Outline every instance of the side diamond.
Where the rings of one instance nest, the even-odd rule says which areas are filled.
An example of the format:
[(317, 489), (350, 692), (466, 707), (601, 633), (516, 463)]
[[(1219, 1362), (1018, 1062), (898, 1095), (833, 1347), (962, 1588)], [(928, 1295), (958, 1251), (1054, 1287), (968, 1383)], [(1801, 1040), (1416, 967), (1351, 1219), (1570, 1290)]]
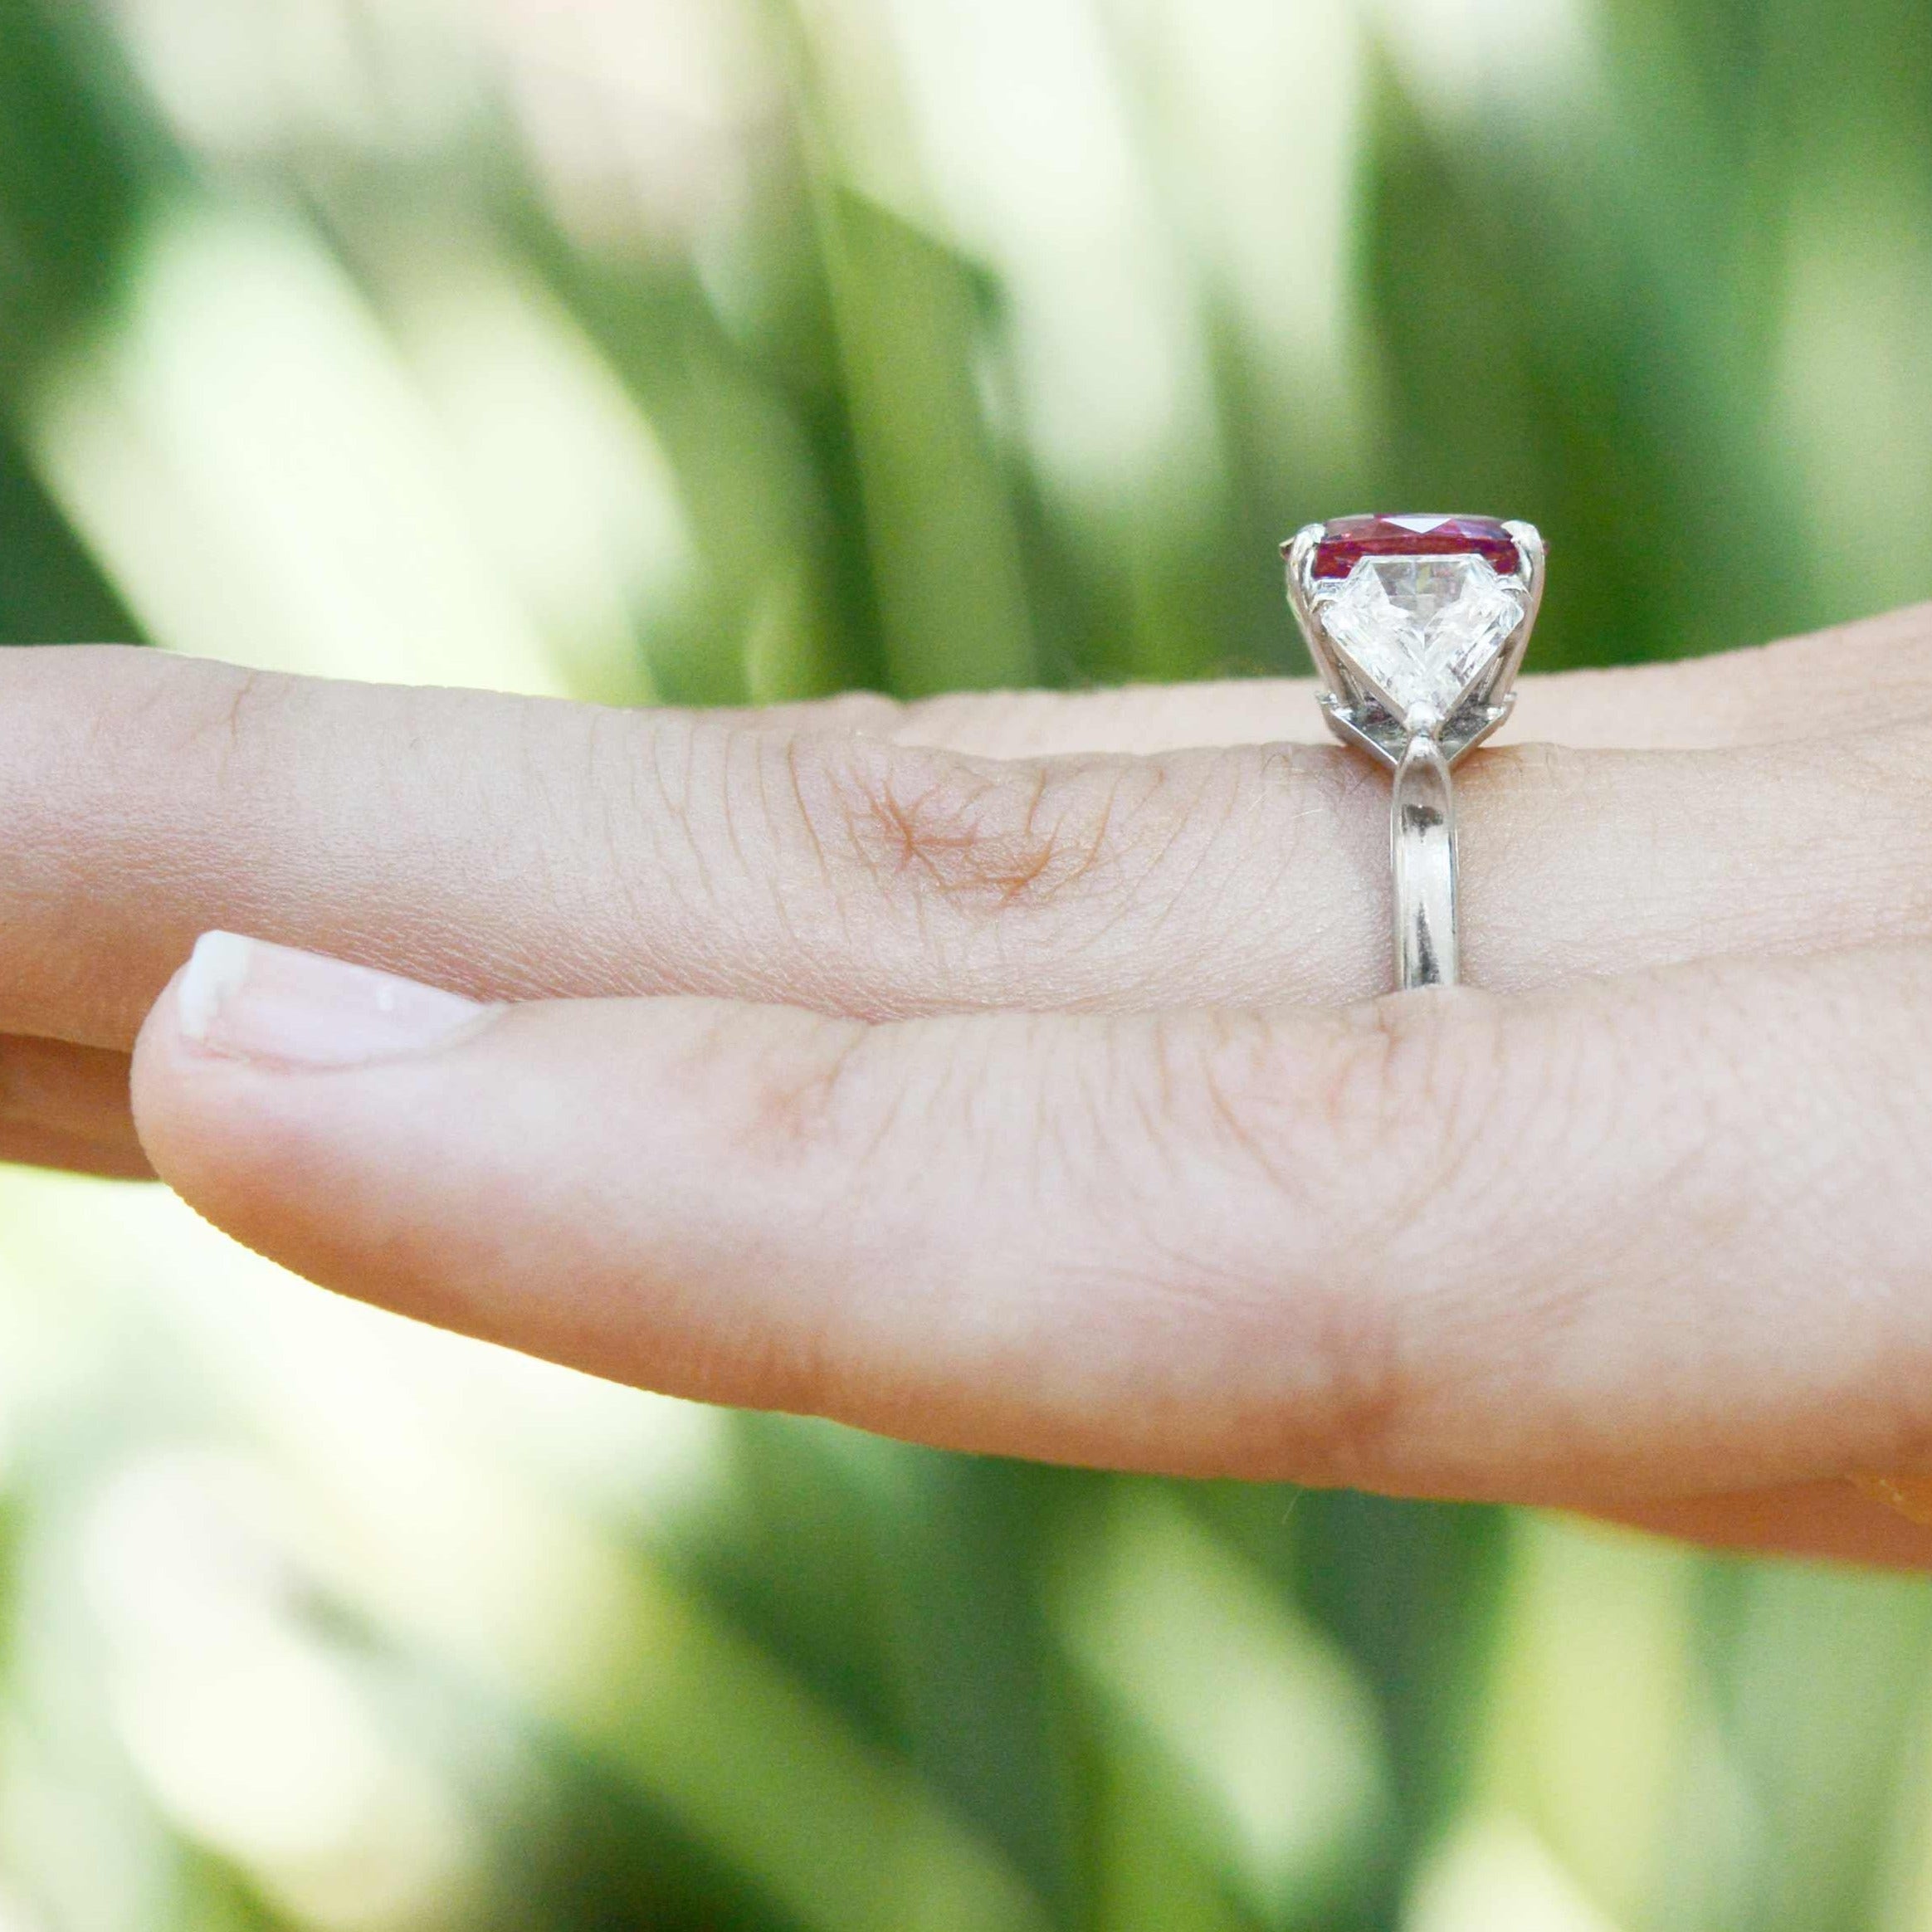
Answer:
[(1329, 638), (1393, 705), (1398, 717), (1421, 705), (1446, 715), (1500, 653), (1525, 615), (1524, 594), (1478, 555), (1422, 557), (1370, 556), (1358, 561), (1342, 588), (1320, 605), (1320, 621)]

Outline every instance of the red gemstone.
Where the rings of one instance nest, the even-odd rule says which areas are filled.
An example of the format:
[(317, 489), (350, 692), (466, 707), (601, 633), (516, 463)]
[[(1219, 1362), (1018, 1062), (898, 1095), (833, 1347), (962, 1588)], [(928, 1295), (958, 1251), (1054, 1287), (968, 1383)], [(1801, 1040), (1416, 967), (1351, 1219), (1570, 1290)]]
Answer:
[(1315, 551), (1313, 573), (1316, 580), (1348, 578), (1357, 563), (1366, 556), (1481, 556), (1501, 574), (1519, 573), (1522, 564), (1515, 540), (1500, 522), (1483, 518), (1418, 515), (1350, 516), (1326, 523)]

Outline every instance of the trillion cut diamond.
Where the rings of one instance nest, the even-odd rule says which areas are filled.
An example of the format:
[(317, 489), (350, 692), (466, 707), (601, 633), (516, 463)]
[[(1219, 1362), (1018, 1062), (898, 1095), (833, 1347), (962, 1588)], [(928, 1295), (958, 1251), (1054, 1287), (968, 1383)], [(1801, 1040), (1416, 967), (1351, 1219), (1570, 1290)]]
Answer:
[(1493, 663), (1526, 614), (1525, 593), (1517, 584), (1502, 578), (1481, 555), (1467, 554), (1431, 556), (1368, 555), (1355, 563), (1344, 586), (1320, 605), (1320, 622), (1329, 637), (1403, 717), (1419, 705), (1447, 716), (1472, 682)]

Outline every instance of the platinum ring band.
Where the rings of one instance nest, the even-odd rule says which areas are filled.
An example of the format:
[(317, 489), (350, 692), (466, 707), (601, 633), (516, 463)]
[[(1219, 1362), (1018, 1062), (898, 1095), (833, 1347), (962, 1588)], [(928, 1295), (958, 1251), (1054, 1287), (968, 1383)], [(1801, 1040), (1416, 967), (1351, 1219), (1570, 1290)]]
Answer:
[(1547, 551), (1533, 524), (1472, 517), (1407, 515), (1349, 516), (1308, 526), (1283, 546), (1290, 602), (1317, 670), (1323, 713), (1334, 735), (1392, 772), (1390, 846), (1395, 982), (1403, 991), (1458, 982), (1460, 965), (1454, 767), (1509, 717), (1515, 680), (1540, 605)]
[(1392, 789), (1391, 858), (1395, 956), (1398, 990), (1456, 983), (1460, 976), (1456, 848), (1453, 785), (1448, 763), (1435, 739), (1424, 732), (1412, 739), (1395, 773)]

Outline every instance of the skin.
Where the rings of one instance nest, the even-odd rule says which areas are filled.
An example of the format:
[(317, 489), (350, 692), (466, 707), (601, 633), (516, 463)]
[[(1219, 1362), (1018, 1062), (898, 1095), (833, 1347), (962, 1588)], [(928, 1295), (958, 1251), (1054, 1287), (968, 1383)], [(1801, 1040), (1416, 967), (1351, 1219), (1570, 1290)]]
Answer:
[[(471, 694), (329, 685), (110, 649), (0, 655), (8, 862), (0, 869), (0, 1154), (117, 1174), (158, 1172), (218, 1226), (327, 1286), (616, 1378), (702, 1398), (816, 1412), (931, 1442), (1082, 1463), (1551, 1503), (1710, 1542), (1923, 1565), (1932, 1536), (1844, 1478), (1932, 1468), (1932, 877), (1911, 828), (1932, 796), (1932, 610), (1715, 661), (1526, 681), (1509, 742), (1462, 768), (1465, 973), (1481, 989), (1388, 998), (1385, 781), (1317, 732), (1309, 688), (1290, 682), (891, 705), (871, 698), (749, 715), (625, 714)], [(177, 976), (199, 934), (216, 928), (402, 976), (401, 988), (260, 949), (231, 1010)], [(327, 1065), (276, 1032), (300, 1002), (341, 1022)], [(434, 1018), (434, 1040), (388, 1036), (398, 1013)]]

